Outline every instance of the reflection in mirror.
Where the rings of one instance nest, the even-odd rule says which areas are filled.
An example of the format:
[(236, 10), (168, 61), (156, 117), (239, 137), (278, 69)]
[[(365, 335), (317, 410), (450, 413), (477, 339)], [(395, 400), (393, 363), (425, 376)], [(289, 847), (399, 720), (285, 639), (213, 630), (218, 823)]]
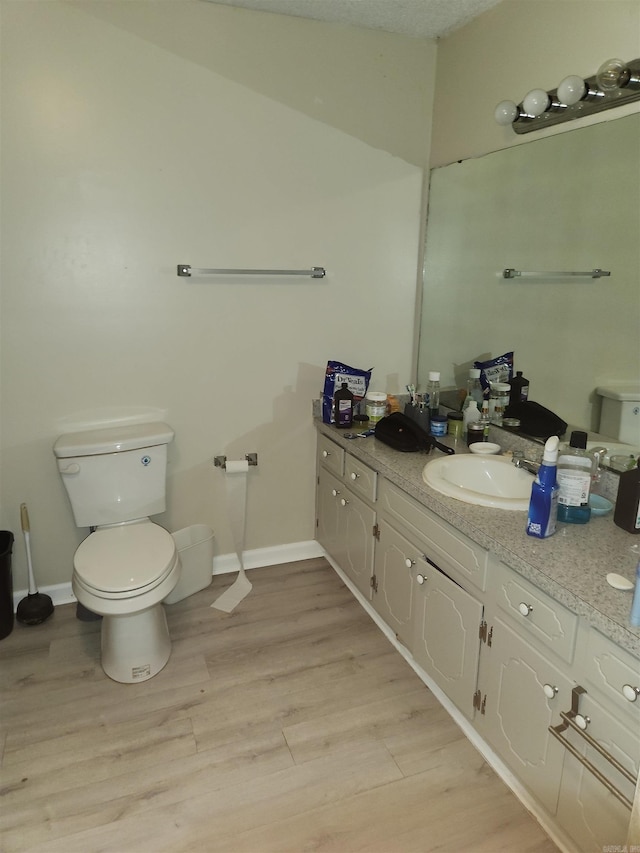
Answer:
[[(472, 362), (514, 351), (514, 370), (521, 370), (530, 381), (529, 398), (548, 408), (569, 423), (598, 433), (602, 401), (595, 389), (622, 382), (640, 382), (640, 114), (633, 114), (439, 168), (431, 172), (425, 253), (425, 267), (417, 374), (419, 388), (424, 387), (429, 370), (440, 370), (443, 388), (464, 388)], [(554, 276), (503, 278), (504, 268), (541, 272), (556, 271)], [(557, 271), (588, 271), (594, 269), (611, 270), (610, 277), (557, 276)]]

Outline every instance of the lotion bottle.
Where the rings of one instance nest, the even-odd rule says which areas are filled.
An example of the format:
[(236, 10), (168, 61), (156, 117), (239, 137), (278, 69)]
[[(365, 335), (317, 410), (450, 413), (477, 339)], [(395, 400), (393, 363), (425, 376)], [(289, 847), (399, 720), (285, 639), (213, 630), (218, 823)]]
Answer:
[(558, 488), (557, 481), (557, 464), (559, 441), (558, 436), (552, 436), (546, 440), (542, 463), (532, 487), (526, 530), (528, 535), (542, 539), (551, 536), (556, 530)]

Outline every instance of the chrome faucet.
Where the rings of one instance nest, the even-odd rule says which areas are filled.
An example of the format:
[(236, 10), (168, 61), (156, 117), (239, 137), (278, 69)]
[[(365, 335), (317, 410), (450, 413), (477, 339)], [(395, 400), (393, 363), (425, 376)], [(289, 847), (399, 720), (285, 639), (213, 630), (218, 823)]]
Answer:
[(541, 463), (538, 461), (531, 460), (526, 458), (523, 451), (519, 451), (515, 450), (512, 455), (512, 461), (516, 468), (522, 468), (535, 475), (538, 473)]

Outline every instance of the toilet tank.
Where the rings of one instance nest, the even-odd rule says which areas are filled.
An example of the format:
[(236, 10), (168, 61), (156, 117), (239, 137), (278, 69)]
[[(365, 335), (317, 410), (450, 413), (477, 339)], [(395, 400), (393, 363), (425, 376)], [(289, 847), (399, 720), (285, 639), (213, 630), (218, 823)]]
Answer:
[(166, 481), (167, 447), (175, 435), (171, 427), (163, 423), (146, 423), (65, 434), (56, 441), (53, 448), (60, 474), (69, 497), (76, 524), (80, 527), (117, 523), (150, 516), (164, 511), (166, 507)]
[(640, 382), (626, 382), (597, 387), (596, 393), (602, 397), (602, 405), (599, 432), (605, 435), (616, 437), (622, 442), (636, 446), (640, 446)]

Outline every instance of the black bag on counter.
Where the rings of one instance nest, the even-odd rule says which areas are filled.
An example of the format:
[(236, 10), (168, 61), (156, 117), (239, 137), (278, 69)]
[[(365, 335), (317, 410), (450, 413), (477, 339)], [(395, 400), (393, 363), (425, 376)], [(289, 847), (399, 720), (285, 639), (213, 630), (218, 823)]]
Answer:
[(505, 416), (520, 419), (520, 431), (536, 438), (548, 438), (554, 435), (561, 436), (567, 431), (567, 423), (554, 413), (538, 403), (528, 400), (509, 405), (505, 412)]
[(448, 454), (453, 454), (454, 450), (442, 444), (424, 430), (412, 419), (400, 412), (395, 412), (379, 420), (375, 427), (375, 438), (381, 441), (396, 450), (404, 452), (430, 451), (433, 446)]

